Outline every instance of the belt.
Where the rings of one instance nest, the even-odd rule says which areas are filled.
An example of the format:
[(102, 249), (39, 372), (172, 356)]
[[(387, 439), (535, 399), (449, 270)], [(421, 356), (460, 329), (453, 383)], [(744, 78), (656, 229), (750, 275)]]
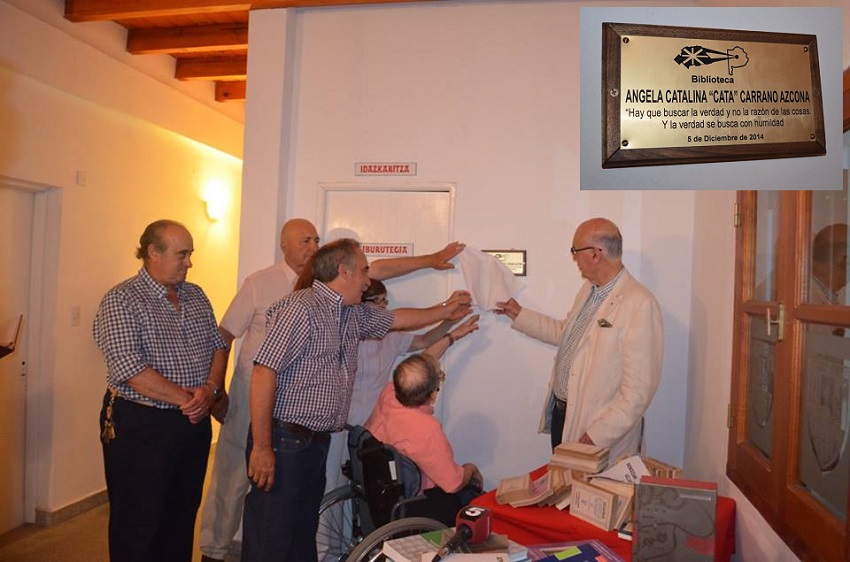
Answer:
[(565, 411), (566, 409), (566, 403), (565, 401), (560, 399), (553, 395), (554, 404), (554, 408), (561, 411)]
[(315, 431), (298, 424), (277, 419), (274, 419), (273, 422), (275, 427), (308, 439), (320, 442), (330, 440), (331, 431)]

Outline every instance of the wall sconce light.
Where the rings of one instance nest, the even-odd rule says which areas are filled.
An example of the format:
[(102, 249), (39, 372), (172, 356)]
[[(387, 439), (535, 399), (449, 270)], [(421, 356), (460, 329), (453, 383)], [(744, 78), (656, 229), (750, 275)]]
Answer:
[(229, 193), (226, 186), (223, 181), (216, 179), (210, 179), (206, 184), (203, 201), (204, 200), (206, 204), (206, 213), (210, 220), (217, 221), (224, 217), (228, 208), (229, 202)]

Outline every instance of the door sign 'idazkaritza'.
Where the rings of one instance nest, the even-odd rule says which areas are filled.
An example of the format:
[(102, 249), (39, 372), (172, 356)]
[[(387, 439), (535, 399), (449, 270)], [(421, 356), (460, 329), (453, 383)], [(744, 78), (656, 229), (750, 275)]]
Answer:
[(812, 35), (613, 23), (603, 23), (602, 106), (603, 168), (826, 155), (825, 132), (816, 36)]

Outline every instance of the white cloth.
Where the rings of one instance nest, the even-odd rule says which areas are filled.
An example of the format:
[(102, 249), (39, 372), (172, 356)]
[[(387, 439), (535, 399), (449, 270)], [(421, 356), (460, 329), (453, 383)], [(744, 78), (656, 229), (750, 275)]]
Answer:
[(459, 260), (465, 283), (472, 296), (474, 304), (481, 310), (496, 310), (496, 303), (506, 301), (517, 293), (521, 287), (521, 283), (508, 267), (493, 256), (472, 247), (468, 246), (459, 254)]
[(254, 273), (247, 278), (231, 303), (219, 325), (236, 338), (243, 337), (229, 391), (229, 406), (225, 422), (221, 427), (215, 453), (214, 464), (201, 518), (200, 547), (203, 554), (222, 560), (227, 553), (241, 524), (244, 499), (249, 489), (245, 459), (246, 440), (250, 421), (249, 403), (250, 377), (254, 357), (266, 334), (266, 311), (270, 305), (290, 293), (298, 276), (285, 262), (281, 262)]

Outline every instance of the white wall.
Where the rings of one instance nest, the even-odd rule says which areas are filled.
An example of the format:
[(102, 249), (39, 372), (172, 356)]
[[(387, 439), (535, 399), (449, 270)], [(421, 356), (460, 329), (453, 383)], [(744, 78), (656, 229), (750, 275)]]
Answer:
[[(528, 272), (519, 300), (528, 306), (562, 316), (581, 283), (567, 252), (575, 225), (591, 216), (610, 216), (624, 231), (626, 265), (656, 293), (664, 311), (666, 346), (663, 380), (648, 417), (648, 453), (685, 466), (687, 475), (720, 482), (721, 491), (738, 501), (738, 550), (743, 560), (792, 560), (796, 558), (725, 476), (727, 434), (725, 417), (730, 387), (734, 232), (731, 225), (733, 192), (652, 191), (581, 191), (580, 186), (580, 123), (585, 116), (579, 105), (579, 11), (582, 6), (607, 4), (530, 0), (519, 2), (443, 2), (434, 4), (253, 12), (250, 63), (265, 72), (253, 76), (248, 89), (291, 91), (284, 103), (287, 122), (264, 119), (264, 106), (247, 103), (246, 147), (257, 137), (265, 140), (263, 152), (246, 149), (254, 183), (281, 182), (278, 192), (253, 194), (266, 222), (277, 212), (277, 226), (287, 217), (303, 216), (317, 221), (317, 185), (324, 181), (371, 183), (352, 174), (357, 161), (413, 161), (418, 163), (418, 181), (445, 181), (457, 184), (455, 238), (478, 247), (528, 249)], [(443, 398), (445, 426), (461, 460), (479, 463), (491, 487), (501, 478), (541, 465), (548, 459), (547, 437), (535, 433), (554, 350), (511, 331), (505, 320), (484, 313), (479, 333), (448, 354), (449, 390)], [(247, 217), (243, 217), (243, 248), (269, 245), (274, 229), (246, 234)], [(721, 2), (667, 2), (672, 6), (725, 5)], [(642, 171), (662, 177), (666, 168)], [(255, 55), (257, 45), (264, 48), (262, 59)], [(842, 7), (838, 1), (815, 4)], [(253, 32), (261, 20), (265, 31)], [(451, 283), (461, 287), (459, 275)]]
[[(288, 35), (296, 54), (281, 39), (282, 18), (266, 38), (253, 35), (263, 46), (279, 45), (277, 55), (270, 53), (267, 66), (292, 74), (291, 128), (279, 137), (290, 143), (289, 181), (276, 197), (289, 205), (287, 215), (318, 219), (316, 186), (323, 181), (365, 181), (352, 175), (356, 160), (418, 161), (418, 181), (449, 181), (457, 184), (455, 237), (477, 247), (528, 249), (528, 272), (520, 299), (525, 305), (563, 315), (581, 282), (567, 252), (575, 225), (592, 216), (605, 215), (616, 221), (625, 233), (625, 263), (658, 294), (668, 326), (664, 379), (650, 417), (649, 445), (651, 453), (676, 463), (682, 462), (688, 353), (689, 298), (693, 193), (595, 193), (578, 190), (578, 57), (578, 37), (563, 32), (578, 24), (578, 7), (566, 3), (526, 2), (519, 4), (487, 3), (315, 10), (289, 13)], [(448, 359), (454, 378), (444, 406), (446, 430), (465, 458), (479, 463), (492, 486), (500, 478), (544, 463), (548, 457), (547, 438), (535, 433), (554, 350), (511, 331), (504, 319), (485, 313), (478, 335)], [(264, 142), (262, 154), (248, 151), (254, 183), (266, 185), (280, 176), (280, 164)], [(246, 114), (247, 144), (276, 130), (263, 110), (249, 102)], [(281, 18), (282, 10), (252, 13), (252, 31), (258, 19)], [(243, 246), (270, 243), (271, 231), (250, 242), (243, 229)], [(266, 73), (248, 87), (262, 89)], [(662, 275), (676, 269), (677, 276)]]
[[(185, 223), (194, 236), (195, 252), (189, 279), (203, 286), (220, 318), (236, 289), (237, 231), (242, 160), (198, 141), (233, 146), (221, 137), (227, 129), (241, 134), (239, 123), (116, 63), (111, 57), (10, 5), (0, 1), (0, 177), (13, 184), (45, 188), (37, 196), (36, 265), (42, 269), (32, 276), (40, 288), (28, 318), (30, 341), (27, 414), (27, 520), (33, 520), (36, 509), (52, 512), (105, 489), (97, 420), (105, 385), (105, 366), (91, 336), (92, 319), (101, 297), (112, 286), (135, 273), (141, 264), (133, 257), (140, 233), (149, 222), (165, 216)], [(202, 198), (208, 178), (221, 180), (233, 201), (225, 217), (215, 224), (207, 219)], [(190, 122), (183, 131), (179, 119), (171, 121), (172, 130), (142, 118), (146, 113), (173, 116), (185, 111)], [(71, 307), (81, 308), (80, 325), (71, 325)], [(91, 79), (83, 88), (81, 77)]]

